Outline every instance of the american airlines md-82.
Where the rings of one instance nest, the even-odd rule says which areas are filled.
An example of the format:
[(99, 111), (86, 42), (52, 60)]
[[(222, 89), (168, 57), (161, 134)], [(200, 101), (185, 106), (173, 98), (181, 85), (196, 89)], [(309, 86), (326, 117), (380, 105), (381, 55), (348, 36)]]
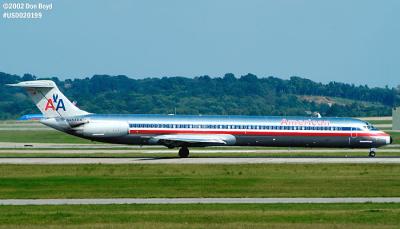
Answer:
[(169, 148), (179, 147), (179, 157), (189, 157), (189, 147), (222, 146), (270, 146), (293, 147), (327, 147), (350, 148), (370, 148), (369, 157), (375, 157), (375, 148), (392, 143), (392, 138), (384, 132), (377, 129), (367, 122), (352, 118), (319, 118), (288, 116), (225, 116), (169, 115), (130, 115), (108, 114), (92, 114), (78, 108), (64, 96), (53, 81), (43, 80), (38, 80), (9, 84), (12, 86), (25, 88), (44, 117), (40, 122), (50, 127), (69, 134), (90, 140), (111, 143), (135, 145), (163, 145)]

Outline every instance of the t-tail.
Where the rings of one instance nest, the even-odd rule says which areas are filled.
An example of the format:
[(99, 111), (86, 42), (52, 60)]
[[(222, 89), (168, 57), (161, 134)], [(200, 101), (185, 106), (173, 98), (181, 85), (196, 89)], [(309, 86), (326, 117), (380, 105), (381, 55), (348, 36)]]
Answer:
[(84, 115), (89, 114), (89, 113), (80, 109), (70, 102), (58, 88), (56, 84), (52, 81), (48, 80), (38, 80), (36, 81), (28, 81), (22, 82), (15, 84), (9, 84), (9, 86), (20, 87), (25, 88), (28, 93), (31, 97), (33, 101), (44, 116), (46, 118), (70, 117)]

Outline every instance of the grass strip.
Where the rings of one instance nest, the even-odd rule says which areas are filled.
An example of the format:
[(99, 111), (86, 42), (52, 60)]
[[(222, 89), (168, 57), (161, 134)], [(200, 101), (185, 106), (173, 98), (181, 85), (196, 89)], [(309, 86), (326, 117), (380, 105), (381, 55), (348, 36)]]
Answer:
[(158, 197), (396, 197), (400, 196), (400, 166), (393, 164), (299, 164), (292, 165), (282, 164), (273, 165), (269, 164), (213, 165), (189, 165), (169, 164), (157, 165), (132, 164), (128, 165), (0, 165), (0, 197), (4, 199), (9, 198), (82, 198), (139, 197), (145, 198)]
[(367, 203), (365, 204), (229, 204), (209, 204), (157, 205), (94, 205), (72, 206), (0, 206), (0, 228), (157, 228), (268, 228), (398, 228), (400, 224), (400, 204), (389, 203), (383, 204)]
[(370, 120), (366, 121), (374, 125), (381, 124), (392, 124), (392, 120)]
[(32, 143), (68, 143), (83, 144), (94, 143), (88, 140), (76, 137), (59, 131), (53, 130), (46, 130), (34, 131), (36, 130), (28, 131), (17, 131), (10, 130), (6, 131), (0, 131), (0, 142), (10, 142), (23, 143), (27, 142)]

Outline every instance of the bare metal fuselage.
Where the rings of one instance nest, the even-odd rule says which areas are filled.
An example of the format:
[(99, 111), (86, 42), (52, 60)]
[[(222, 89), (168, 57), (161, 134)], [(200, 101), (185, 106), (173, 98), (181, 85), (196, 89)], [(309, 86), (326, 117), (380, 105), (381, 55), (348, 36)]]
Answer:
[[(376, 148), (391, 143), (392, 139), (389, 135), (372, 127), (368, 122), (351, 118), (326, 118), (261, 116), (197, 116), (175, 115), (102, 115), (90, 114), (86, 115), (68, 118), (57, 118), (43, 119), (42, 123), (59, 130), (73, 135), (96, 141), (112, 143), (136, 145), (164, 145), (168, 147), (188, 147), (220, 145), (244, 146), (326, 147), (363, 148)], [(221, 141), (206, 141), (212, 139), (221, 139)]]

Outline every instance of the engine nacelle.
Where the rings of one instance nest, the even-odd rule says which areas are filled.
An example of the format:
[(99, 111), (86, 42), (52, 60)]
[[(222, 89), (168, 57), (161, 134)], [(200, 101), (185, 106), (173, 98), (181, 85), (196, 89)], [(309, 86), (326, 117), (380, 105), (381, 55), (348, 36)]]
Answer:
[(115, 121), (102, 121), (100, 122), (90, 122), (83, 125), (81, 131), (78, 131), (83, 135), (87, 137), (119, 137), (127, 135), (129, 132), (129, 126), (127, 122)]

